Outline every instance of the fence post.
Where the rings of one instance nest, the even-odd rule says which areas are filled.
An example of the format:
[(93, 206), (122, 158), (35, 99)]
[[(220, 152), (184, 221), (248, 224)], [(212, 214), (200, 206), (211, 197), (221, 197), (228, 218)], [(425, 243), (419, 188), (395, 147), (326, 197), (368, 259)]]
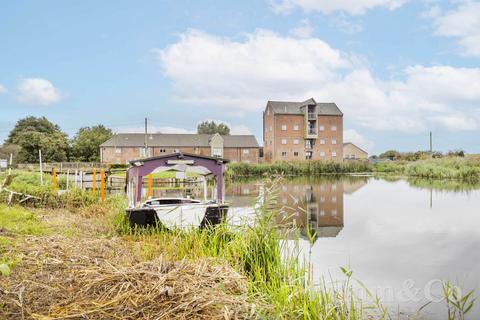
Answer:
[(101, 181), (100, 186), (101, 204), (102, 206), (104, 205), (105, 189), (105, 174), (104, 169), (101, 169), (100, 173), (100, 177)]
[(82, 191), (83, 189), (83, 171), (80, 171), (80, 187)]
[(57, 182), (56, 169), (57, 168), (53, 167), (53, 191), (56, 192), (57, 188)]
[(77, 187), (77, 183), (78, 179), (77, 177), (78, 171), (79, 170), (75, 169), (74, 180), (74, 186)]
[(95, 194), (96, 191), (96, 168), (93, 168), (92, 183), (92, 189)]
[(69, 181), (70, 171), (71, 170), (67, 169), (67, 173), (66, 184), (66, 190), (69, 190)]

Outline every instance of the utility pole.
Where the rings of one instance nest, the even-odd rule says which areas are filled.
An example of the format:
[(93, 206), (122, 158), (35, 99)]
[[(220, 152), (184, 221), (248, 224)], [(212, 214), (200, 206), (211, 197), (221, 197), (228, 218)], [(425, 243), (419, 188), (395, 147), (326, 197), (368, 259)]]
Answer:
[(144, 153), (145, 157), (148, 157), (148, 138), (147, 136), (148, 134), (147, 125), (148, 127), (147, 118), (145, 118), (145, 136), (144, 149)]
[(432, 144), (432, 133), (430, 130), (430, 153), (434, 152), (433, 151)]

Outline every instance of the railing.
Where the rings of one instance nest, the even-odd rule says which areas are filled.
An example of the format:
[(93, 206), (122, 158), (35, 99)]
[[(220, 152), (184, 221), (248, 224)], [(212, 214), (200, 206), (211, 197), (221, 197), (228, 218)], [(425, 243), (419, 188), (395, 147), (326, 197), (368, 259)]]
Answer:
[(309, 129), (307, 132), (308, 135), (316, 135), (316, 130), (314, 129)]

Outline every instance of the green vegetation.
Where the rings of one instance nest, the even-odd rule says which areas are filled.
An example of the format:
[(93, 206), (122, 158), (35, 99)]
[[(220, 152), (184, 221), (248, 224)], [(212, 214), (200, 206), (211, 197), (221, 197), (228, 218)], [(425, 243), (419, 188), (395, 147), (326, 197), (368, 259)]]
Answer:
[(446, 157), (442, 158), (438, 158), (413, 161), (387, 161), (378, 163), (358, 162), (347, 162), (341, 163), (314, 161), (302, 162), (281, 162), (258, 164), (232, 163), (228, 165), (227, 177), (231, 179), (236, 179), (240, 177), (281, 175), (288, 176), (314, 176), (330, 174), (346, 174), (361, 173), (384, 174), (411, 177), (439, 179), (455, 179), (474, 182), (480, 181), (480, 159), (473, 157)]
[(368, 162), (349, 162), (341, 163), (317, 161), (293, 161), (289, 162), (276, 162), (269, 164), (258, 164), (234, 163), (228, 164), (227, 174), (229, 178), (251, 176), (272, 175), (295, 176), (308, 176), (326, 174), (364, 173), (373, 171), (373, 167)]
[(72, 141), (71, 152), (70, 160), (77, 161), (92, 162), (96, 162), (100, 161), (99, 146), (104, 142), (111, 138), (112, 134), (111, 130), (102, 125), (96, 125), (98, 126), (87, 127), (83, 127), (78, 130), (75, 136)]
[(10, 207), (0, 203), (0, 225), (4, 233), (5, 232), (24, 235), (41, 235), (46, 233), (45, 226), (30, 212), (22, 207), (18, 206), (14, 206)]
[(197, 133), (200, 134), (213, 134), (218, 133), (221, 135), (229, 135), (230, 133), (230, 128), (226, 125), (222, 123), (217, 123), (213, 121), (202, 121), (204, 122), (199, 123), (197, 127)]

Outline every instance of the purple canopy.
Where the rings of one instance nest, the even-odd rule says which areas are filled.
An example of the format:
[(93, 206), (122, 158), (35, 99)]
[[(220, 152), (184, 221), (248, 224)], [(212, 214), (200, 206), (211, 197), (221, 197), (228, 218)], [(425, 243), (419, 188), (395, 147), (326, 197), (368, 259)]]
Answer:
[(217, 200), (223, 202), (224, 198), (223, 190), (224, 188), (223, 175), (225, 171), (225, 163), (229, 162), (228, 160), (219, 158), (186, 153), (176, 153), (172, 154), (130, 161), (132, 167), (127, 170), (127, 186), (131, 181), (136, 183), (136, 190), (128, 190), (136, 193), (135, 203), (140, 202), (142, 193), (142, 178), (153, 172), (157, 167), (172, 167), (178, 164), (184, 164), (197, 166), (201, 166), (209, 170), (213, 176), (215, 180), (217, 191)]

